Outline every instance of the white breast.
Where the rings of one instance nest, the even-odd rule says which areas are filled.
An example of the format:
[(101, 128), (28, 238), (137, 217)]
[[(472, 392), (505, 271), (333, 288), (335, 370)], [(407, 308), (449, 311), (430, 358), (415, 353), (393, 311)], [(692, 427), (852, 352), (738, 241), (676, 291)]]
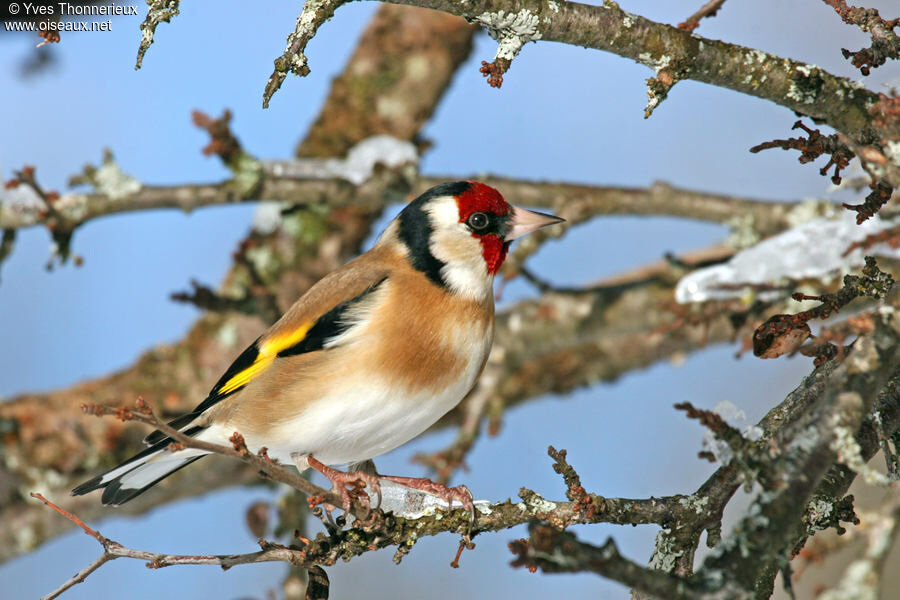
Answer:
[(458, 330), (446, 340), (466, 362), (460, 377), (449, 384), (436, 389), (409, 390), (391, 383), (379, 374), (365, 372), (364, 366), (352, 377), (336, 383), (325, 397), (307, 406), (303, 412), (280, 426), (263, 440), (247, 439), (248, 447), (267, 445), (270, 456), (289, 463), (293, 454), (312, 455), (325, 464), (340, 465), (363, 461), (385, 453), (409, 441), (422, 433), (460, 402), (472, 387), (491, 345), (492, 335), (486, 335), (480, 326)]

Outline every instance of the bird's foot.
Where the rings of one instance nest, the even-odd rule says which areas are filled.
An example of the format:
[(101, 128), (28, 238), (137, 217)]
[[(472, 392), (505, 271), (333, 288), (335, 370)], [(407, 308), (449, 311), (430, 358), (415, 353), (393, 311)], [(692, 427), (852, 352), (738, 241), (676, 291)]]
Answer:
[(406, 487), (422, 491), (440, 498), (452, 506), (453, 499), (457, 501), (470, 513), (470, 521), (474, 521), (475, 515), (475, 510), (472, 493), (465, 485), (461, 485), (453, 487), (449, 487), (426, 478), (419, 478), (396, 476), (390, 476), (380, 475), (380, 478), (393, 482)]
[[(348, 472), (343, 472), (325, 465), (310, 455), (306, 457), (307, 465), (323, 474), (333, 485), (332, 491), (341, 497), (342, 504), (341, 508), (349, 515), (353, 500), (357, 501), (368, 510), (372, 508), (370, 494), (374, 494), (377, 500), (376, 507), (381, 505), (381, 487), (377, 476), (362, 471)], [(368, 492), (362, 488), (368, 488)]]

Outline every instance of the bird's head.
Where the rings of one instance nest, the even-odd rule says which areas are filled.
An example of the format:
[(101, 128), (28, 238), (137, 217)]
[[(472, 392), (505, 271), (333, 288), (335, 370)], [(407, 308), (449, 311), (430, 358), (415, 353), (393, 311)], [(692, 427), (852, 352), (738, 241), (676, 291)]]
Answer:
[(479, 299), (490, 296), (493, 279), (503, 263), (510, 245), (514, 239), (548, 225), (561, 222), (561, 218), (527, 210), (510, 205), (496, 189), (479, 182), (462, 181), (441, 184), (430, 189), (405, 207), (396, 220), (396, 234), (407, 250), (409, 259), (414, 267), (427, 275), (435, 284), (449, 288), (453, 292)]

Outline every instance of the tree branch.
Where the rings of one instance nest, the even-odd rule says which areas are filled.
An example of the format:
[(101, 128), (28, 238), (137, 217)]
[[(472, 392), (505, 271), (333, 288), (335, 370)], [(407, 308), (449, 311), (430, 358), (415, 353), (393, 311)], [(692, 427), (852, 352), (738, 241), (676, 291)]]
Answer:
[(573, 533), (559, 530), (543, 524), (532, 522), (529, 526), (529, 538), (513, 541), (508, 546), (517, 558), (510, 564), (515, 567), (523, 566), (533, 572), (539, 569), (545, 573), (567, 573), (592, 572), (658, 598), (669, 600), (685, 600), (702, 598), (702, 592), (696, 583), (653, 569), (642, 567), (621, 556), (612, 538), (608, 538), (602, 548), (578, 541)]
[[(65, 194), (54, 201), (55, 209), (73, 229), (95, 218), (148, 210), (176, 209), (188, 212), (201, 208), (246, 202), (274, 201), (298, 208), (325, 204), (334, 209), (352, 205), (371, 209), (382, 208), (393, 202), (402, 202), (442, 182), (459, 179), (459, 175), (377, 175), (360, 186), (340, 178), (300, 178), (269, 173), (261, 179), (259, 191), (251, 197), (243, 197), (235, 190), (231, 180), (210, 184), (189, 184), (170, 186), (144, 186), (126, 197), (111, 198), (105, 193)], [(787, 228), (795, 218), (796, 203), (751, 199), (673, 187), (664, 183), (658, 183), (649, 188), (629, 188), (532, 181), (481, 175), (478, 180), (502, 190), (510, 202), (533, 206), (565, 210), (569, 221), (564, 230), (600, 215), (672, 216), (727, 224), (736, 214), (747, 215), (753, 222), (755, 231), (763, 237)], [(47, 215), (34, 207), (0, 204), (0, 229), (21, 229), (44, 224)]]

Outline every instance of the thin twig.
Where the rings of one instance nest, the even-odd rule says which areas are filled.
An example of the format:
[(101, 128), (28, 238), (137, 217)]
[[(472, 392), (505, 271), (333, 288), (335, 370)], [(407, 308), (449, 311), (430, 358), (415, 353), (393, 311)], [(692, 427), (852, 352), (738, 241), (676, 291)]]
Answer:
[[(299, 475), (280, 466), (262, 453), (261, 455), (251, 453), (244, 444), (243, 437), (236, 431), (231, 439), (233, 447), (203, 441), (187, 435), (158, 419), (143, 399), (139, 397), (136, 403), (137, 410), (87, 404), (81, 405), (84, 412), (98, 416), (115, 416), (124, 421), (134, 420), (147, 424), (160, 431), (186, 448), (192, 448), (238, 458), (263, 472), (275, 480), (288, 485), (310, 496), (321, 497), (330, 504), (340, 505), (340, 497), (312, 483)], [(354, 505), (353, 514), (360, 518), (364, 517), (369, 511)]]
[(144, 551), (132, 549), (106, 537), (85, 524), (82, 520), (61, 508), (38, 493), (31, 493), (32, 497), (39, 500), (83, 529), (85, 533), (98, 541), (104, 547), (104, 553), (89, 565), (41, 600), (51, 600), (75, 585), (82, 582), (92, 573), (105, 563), (118, 558), (132, 558), (147, 561), (147, 567), (154, 569), (177, 565), (217, 565), (225, 569), (241, 564), (279, 561), (290, 562), (303, 561), (303, 551), (264, 541), (260, 542), (261, 550), (253, 553), (220, 555), (177, 555)]
[(82, 582), (91, 574), (98, 569), (104, 564), (118, 558), (117, 556), (104, 552), (88, 566), (81, 570), (57, 588), (48, 594), (42, 597), (41, 600), (53, 600), (72, 587)]
[(678, 25), (678, 28), (687, 31), (692, 31), (699, 26), (701, 19), (715, 16), (720, 8), (724, 4), (725, 0), (709, 0), (699, 9), (687, 19)]

